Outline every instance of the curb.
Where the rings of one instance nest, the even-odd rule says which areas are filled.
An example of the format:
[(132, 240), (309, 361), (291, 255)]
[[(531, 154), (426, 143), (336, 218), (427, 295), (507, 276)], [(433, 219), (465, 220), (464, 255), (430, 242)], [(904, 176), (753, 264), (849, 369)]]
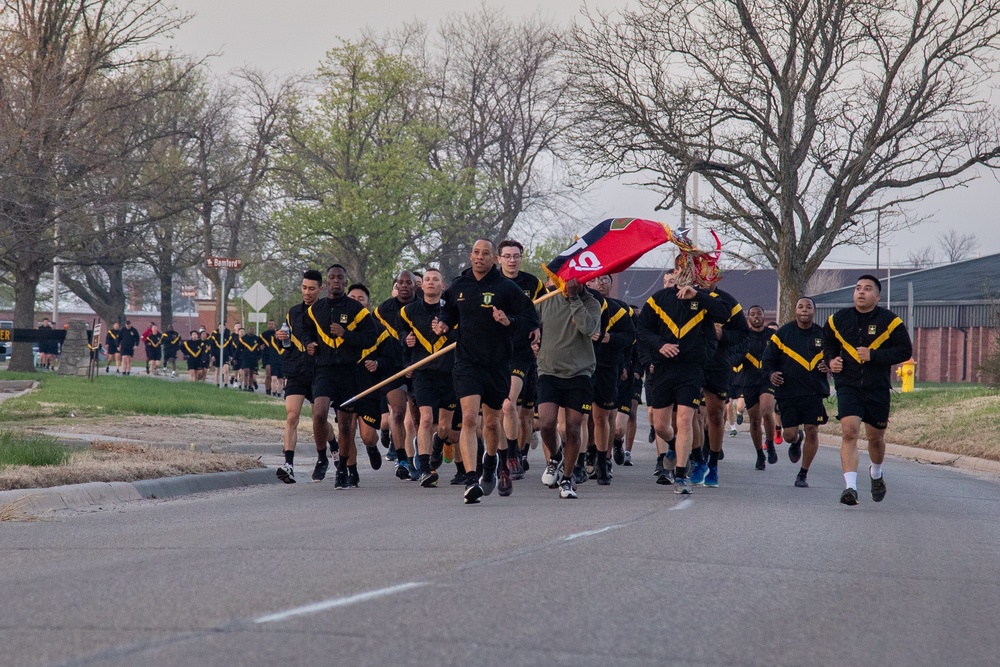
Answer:
[(20, 514), (30, 515), (55, 511), (113, 504), (146, 499), (176, 498), (189, 494), (266, 484), (280, 484), (271, 467), (247, 471), (234, 471), (215, 473), (193, 474), (132, 482), (96, 482), (39, 489), (27, 489), (0, 491), (0, 507), (11, 506)]
[[(926, 464), (945, 466), (963, 470), (1000, 475), (1000, 461), (978, 458), (969, 456), (914, 447), (886, 443), (886, 455)], [(839, 436), (825, 434), (820, 434), (819, 441), (821, 445), (838, 448), (842, 442)], [(859, 439), (859, 451), (867, 451), (867, 440)]]

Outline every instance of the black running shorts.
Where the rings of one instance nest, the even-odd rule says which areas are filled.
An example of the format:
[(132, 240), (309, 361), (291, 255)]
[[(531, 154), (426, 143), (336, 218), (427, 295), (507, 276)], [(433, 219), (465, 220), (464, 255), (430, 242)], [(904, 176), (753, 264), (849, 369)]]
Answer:
[(593, 395), (591, 378), (585, 375), (576, 376), (571, 378), (562, 378), (550, 375), (539, 375), (538, 380), (538, 392), (537, 403), (540, 405), (544, 403), (552, 403), (564, 408), (585, 414), (590, 414)]
[(685, 406), (697, 409), (701, 405), (702, 387), (704, 383), (704, 378), (702, 370), (696, 367), (688, 367), (686, 372), (681, 372), (677, 369), (669, 374), (654, 374), (647, 387), (647, 404), (654, 409), (661, 409), (671, 406)]
[(284, 397), (295, 396), (303, 396), (311, 403), (313, 400), (312, 386), (313, 382), (313, 376), (294, 375), (287, 377), (284, 391)]
[(775, 395), (775, 387), (768, 382), (761, 384), (754, 384), (746, 385), (743, 389), (743, 395), (745, 403), (745, 407), (748, 411), (759, 404), (761, 395), (767, 393), (773, 396)]
[(414, 396), (417, 407), (432, 407), (436, 412), (440, 407), (453, 412), (457, 406), (457, 400), (453, 380), (451, 373), (432, 370), (418, 370), (414, 372), (413, 385)]
[(313, 396), (317, 398), (330, 398), (331, 409), (338, 409), (343, 402), (359, 393), (357, 368), (355, 364), (340, 364), (328, 366), (317, 366), (312, 386)]
[(705, 368), (704, 375), (704, 390), (713, 394), (723, 401), (727, 400), (729, 396), (730, 384), (730, 377), (732, 373), (731, 367), (710, 364)]
[(456, 396), (459, 400), (464, 397), (478, 395), (481, 399), (481, 403), (494, 410), (501, 410), (509, 394), (510, 378), (509, 368), (506, 364), (488, 367), (475, 365), (456, 361), (453, 371), (453, 377)]
[(607, 410), (613, 410), (618, 407), (618, 372), (616, 367), (599, 367), (595, 371), (592, 377), (593, 383), (593, 406)]
[(843, 387), (837, 386), (838, 412), (837, 417), (838, 421), (851, 416), (861, 417), (862, 422), (879, 429), (887, 428), (890, 410), (890, 392), (889, 388), (873, 390), (871, 389), (861, 390), (851, 387)]
[(822, 396), (813, 395), (809, 396), (798, 396), (781, 398), (781, 422), (784, 428), (805, 425), (820, 425), (828, 423), (828, 417)]
[[(524, 378), (524, 383), (520, 392), (516, 403), (518, 407), (533, 409), (536, 404), (537, 396), (537, 383), (538, 377), (536, 364), (532, 364)], [(512, 370), (512, 377), (515, 373)]]
[(617, 395), (616, 399), (618, 411), (627, 414), (631, 414), (631, 409), (632, 401), (636, 399), (634, 393), (635, 381), (630, 373), (624, 381), (619, 381)]

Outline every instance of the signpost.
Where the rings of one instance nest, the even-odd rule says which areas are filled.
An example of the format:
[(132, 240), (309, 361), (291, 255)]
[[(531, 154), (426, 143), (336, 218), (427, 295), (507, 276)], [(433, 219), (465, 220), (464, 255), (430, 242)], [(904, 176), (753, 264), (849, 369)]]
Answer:
[(227, 269), (241, 270), (242, 266), (242, 259), (223, 257), (211, 256), (206, 258), (206, 267), (220, 269), (220, 292), (221, 300), (220, 325), (218, 329), (219, 361), (219, 386), (221, 390), (225, 385), (223, 370), (226, 353), (225, 322), (226, 318), (226, 287)]
[(242, 298), (251, 308), (255, 312), (251, 314), (248, 320), (256, 323), (256, 332), (259, 336), (260, 330), (260, 322), (267, 319), (260, 317), (259, 313), (264, 306), (272, 300), (273, 296), (261, 282), (257, 281), (243, 293)]

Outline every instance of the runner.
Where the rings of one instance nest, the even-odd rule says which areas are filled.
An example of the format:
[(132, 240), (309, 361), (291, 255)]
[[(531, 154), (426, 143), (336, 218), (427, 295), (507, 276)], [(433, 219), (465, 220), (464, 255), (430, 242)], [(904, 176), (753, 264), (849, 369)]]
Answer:
[(168, 365), (170, 368), (172, 377), (176, 377), (176, 357), (181, 345), (182, 339), (181, 335), (174, 329), (173, 324), (170, 324), (164, 334), (163, 352), (164, 364), (163, 370), (165, 375)]
[(560, 486), (560, 498), (569, 499), (578, 498), (576, 484), (571, 473), (561, 475), (557, 427), (558, 413), (564, 409), (565, 428), (562, 460), (574, 463), (580, 454), (583, 418), (591, 406), (593, 387), (590, 377), (598, 366), (592, 337), (600, 331), (601, 307), (595, 296), (574, 279), (567, 282), (562, 297), (551, 298), (537, 305), (542, 331), (542, 335), (538, 358), (538, 408), (542, 443), (547, 463), (541, 482), (552, 488)]
[(828, 418), (823, 401), (829, 394), (828, 369), (823, 360), (823, 329), (814, 323), (815, 305), (811, 298), (803, 297), (796, 302), (795, 319), (772, 334), (763, 358), (763, 371), (776, 389), (776, 397), (782, 408), (785, 441), (789, 443), (789, 459), (793, 464), (802, 459), (802, 464), (794, 485), (801, 488), (808, 488), (807, 473), (818, 450), (818, 426), (827, 423)]
[(122, 331), (119, 344), (122, 366), (121, 365), (122, 373), (127, 376), (131, 374), (132, 363), (135, 347), (140, 343), (140, 337), (136, 328), (132, 326), (130, 320), (125, 320), (125, 327)]
[(857, 483), (858, 453), (857, 446), (861, 425), (865, 424), (871, 465), (869, 471), (872, 499), (880, 503), (887, 493), (882, 470), (885, 448), (885, 431), (888, 425), (890, 411), (891, 367), (912, 357), (912, 345), (906, 328), (898, 316), (879, 306), (881, 283), (875, 276), (865, 274), (858, 279), (854, 292), (854, 307), (843, 309), (830, 316), (824, 328), (824, 359), (833, 374), (837, 392), (838, 412), (842, 432), (841, 459), (846, 487), (840, 498), (841, 503), (852, 506), (858, 504)]
[(121, 359), (119, 342), (121, 334), (120, 325), (116, 320), (108, 330), (105, 336), (105, 346), (107, 357), (107, 364), (104, 372), (109, 373), (110, 367), (114, 364), (116, 372), (120, 372)]
[[(286, 417), (283, 442), (284, 464), (277, 470), (277, 477), (285, 483), (295, 483), (294, 470), (294, 458), (297, 441), (297, 431), (304, 402), (313, 400), (312, 387), (314, 377), (315, 357), (309, 354), (304, 341), (308, 323), (307, 309), (316, 302), (319, 296), (322, 283), (322, 273), (311, 269), (303, 273), (300, 289), (302, 302), (289, 309), (282, 328), (276, 332), (275, 338), (284, 350), (283, 363), (286, 379), (284, 394)], [(318, 481), (325, 477), (328, 461), (325, 444), (318, 456), (314, 477)], [(332, 425), (327, 434), (332, 440)]]
[(261, 362), (264, 372), (265, 395), (271, 396), (272, 392), (272, 376), (273, 370), (272, 366), (275, 365), (276, 350), (281, 348), (280, 344), (276, 346), (274, 345), (275, 324), (274, 320), (268, 320), (266, 328), (259, 336), (261, 343), (260, 347), (261, 357)]
[(197, 331), (190, 332), (190, 339), (182, 343), (181, 350), (188, 368), (189, 376), (189, 380), (193, 382), (198, 381), (202, 363), (202, 355), (207, 353)]
[(676, 463), (674, 473), (674, 493), (691, 494), (691, 488), (687, 472), (687, 462), (692, 449), (694, 418), (700, 401), (701, 389), (704, 384), (704, 371), (710, 350), (703, 328), (706, 321), (724, 323), (731, 318), (731, 309), (723, 300), (707, 291), (689, 285), (660, 290), (650, 297), (640, 312), (638, 320), (638, 338), (652, 362), (647, 400), (653, 411), (653, 425), (657, 436), (666, 442), (675, 438), (675, 430), (672, 424), (673, 410), (676, 404)]
[(742, 373), (743, 379), (743, 397), (750, 421), (750, 436), (756, 452), (756, 470), (763, 471), (768, 463), (775, 464), (778, 460), (776, 449), (771, 435), (774, 431), (775, 388), (770, 379), (771, 373), (764, 370), (763, 361), (774, 332), (765, 325), (765, 316), (761, 306), (755, 305), (748, 310), (747, 315), (750, 331), (750, 348), (745, 354)]
[(156, 375), (159, 369), (160, 361), (162, 353), (162, 347), (167, 337), (161, 332), (156, 324), (151, 324), (148, 332), (145, 337), (145, 351), (147, 362), (147, 375)]
[[(470, 257), (471, 268), (464, 271), (445, 292), (443, 314), (434, 327), (435, 334), (444, 335), (452, 328), (456, 328), (458, 336), (453, 378), (463, 417), (460, 438), (463, 458), (468, 470), (464, 499), (466, 504), (479, 503), (481, 497), (490, 494), (496, 485), (497, 455), (502, 427), (502, 408), (510, 390), (510, 370), (513, 353), (513, 336), (516, 331), (531, 331), (539, 325), (534, 306), (517, 285), (503, 276), (494, 263), (495, 251), (491, 241), (480, 239), (475, 242)], [(480, 407), (483, 415), (483, 434), (485, 445), (482, 476), (477, 479), (473, 462), (477, 460), (476, 428)]]

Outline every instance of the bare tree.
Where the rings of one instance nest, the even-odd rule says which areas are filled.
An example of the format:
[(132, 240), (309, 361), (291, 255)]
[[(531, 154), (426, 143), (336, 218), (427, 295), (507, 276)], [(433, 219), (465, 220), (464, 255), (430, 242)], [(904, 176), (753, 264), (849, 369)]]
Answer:
[[(76, 213), (93, 205), (86, 188), (78, 187), (86, 177), (119, 158), (103, 151), (118, 128), (107, 120), (121, 117), (109, 112), (130, 106), (148, 92), (123, 90), (113, 84), (143, 61), (140, 51), (150, 41), (167, 35), (186, 19), (160, 0), (81, 0), (71, 3), (60, 0), (0, 0), (0, 174), (0, 263), (14, 275), (14, 326), (32, 327), (36, 293), (42, 274), (52, 266), (54, 258), (79, 239), (70, 221)], [(10, 370), (33, 371), (30, 346), (14, 345)]]
[[(970, 180), (973, 165), (998, 166), (997, 112), (988, 102), (987, 81), (996, 73), (1000, 4), (995, 1), (915, 2), (854, 0), (638, 0), (638, 8), (623, 11), (619, 19), (591, 15), (573, 31), (567, 47), (574, 53), (576, 141), (595, 177), (636, 175), (664, 194), (661, 209), (677, 203), (710, 221), (743, 244), (755, 247), (779, 275), (781, 319), (787, 319), (810, 277), (835, 246), (871, 242), (879, 211), (900, 207)], [(696, 206), (683, 197), (691, 173), (702, 174), (711, 193)]]
[(906, 259), (908, 265), (915, 269), (923, 269), (932, 267), (938, 262), (937, 253), (933, 247), (928, 245), (909, 252)]
[(953, 228), (950, 228), (946, 233), (938, 238), (938, 244), (947, 262), (952, 263), (960, 261), (971, 257), (978, 247), (979, 243), (975, 234), (962, 234)]

